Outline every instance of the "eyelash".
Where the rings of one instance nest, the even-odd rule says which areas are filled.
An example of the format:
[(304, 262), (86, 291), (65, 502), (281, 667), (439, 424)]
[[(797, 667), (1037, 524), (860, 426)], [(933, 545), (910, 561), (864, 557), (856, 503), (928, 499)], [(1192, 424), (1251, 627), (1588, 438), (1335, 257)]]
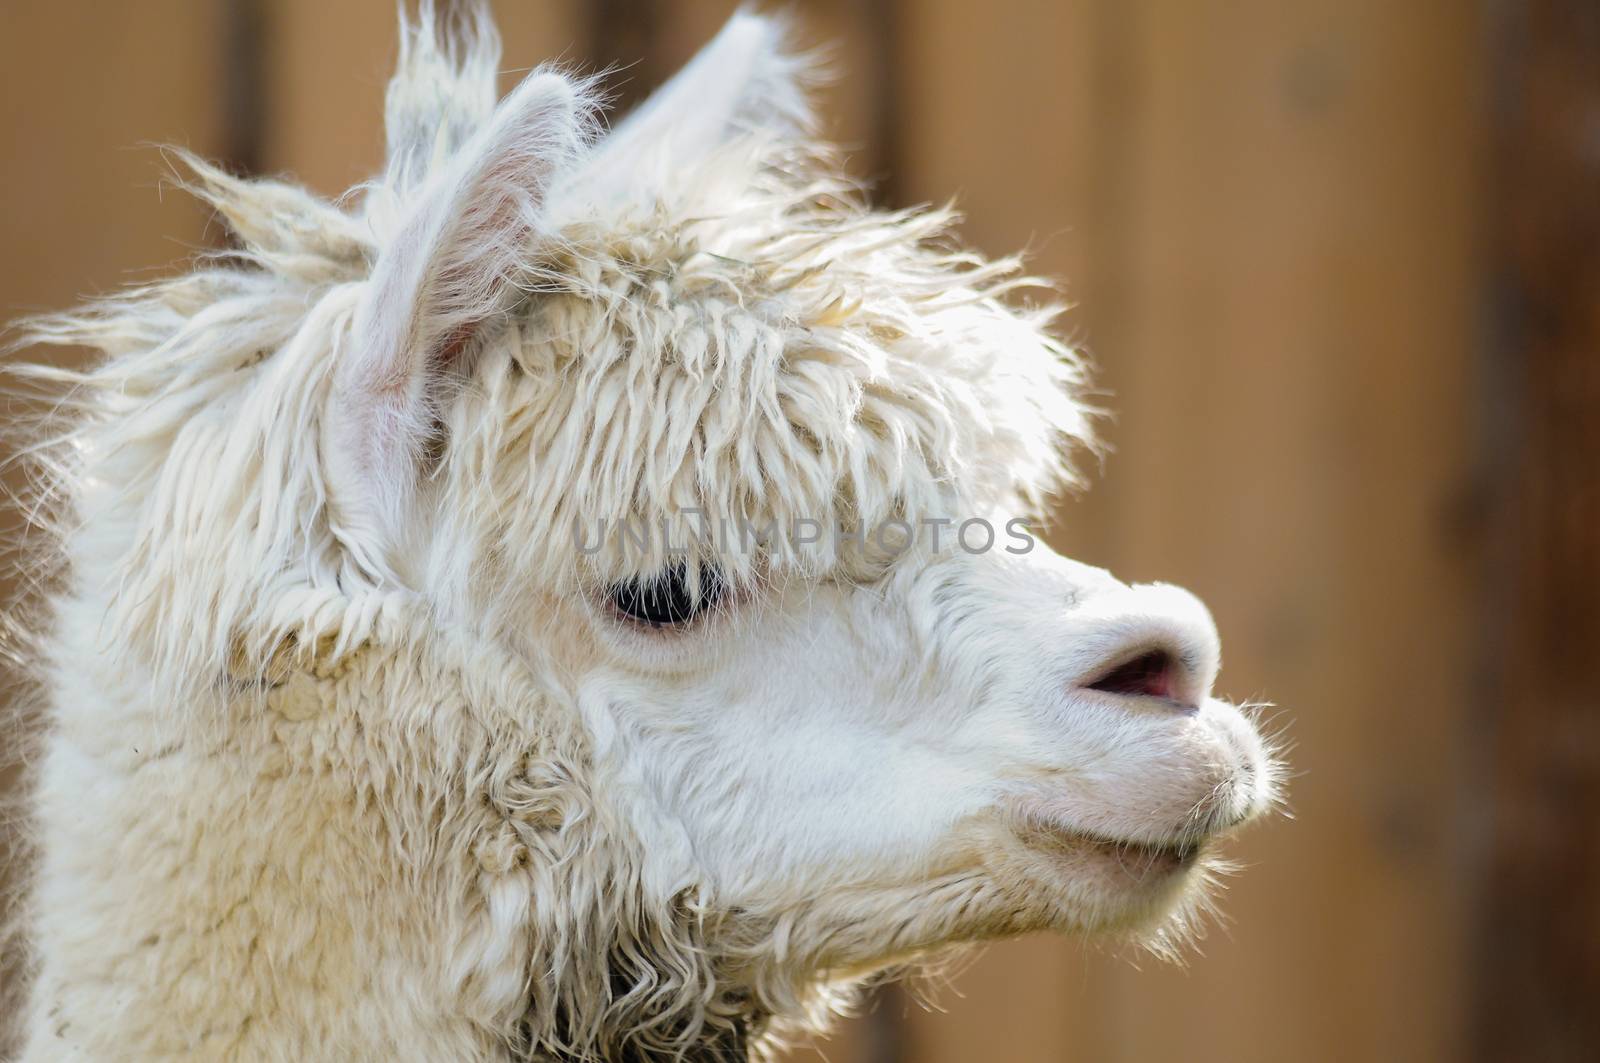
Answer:
[(723, 597), (725, 586), (720, 571), (713, 566), (702, 566), (698, 571), (698, 587), (691, 585), (691, 577), (686, 565), (677, 564), (656, 575), (619, 582), (607, 589), (606, 598), (612, 609), (631, 622), (653, 628), (679, 628), (687, 626), (714, 608)]

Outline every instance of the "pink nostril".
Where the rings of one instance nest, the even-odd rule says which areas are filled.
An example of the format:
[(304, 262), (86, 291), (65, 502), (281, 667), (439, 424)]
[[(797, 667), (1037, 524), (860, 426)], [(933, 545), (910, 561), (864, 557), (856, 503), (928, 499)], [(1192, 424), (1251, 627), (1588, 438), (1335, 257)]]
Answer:
[(1165, 650), (1157, 649), (1145, 653), (1116, 667), (1096, 681), (1087, 684), (1088, 688), (1107, 693), (1168, 699), (1173, 699), (1175, 659)]
[(1070, 683), (1081, 696), (1117, 697), (1129, 711), (1181, 710), (1192, 712), (1200, 709), (1210, 694), (1219, 664), (1219, 645), (1214, 623), (1202, 603), (1189, 593), (1168, 585), (1139, 585), (1122, 595), (1108, 595), (1073, 614), (1064, 655), (1072, 668)]

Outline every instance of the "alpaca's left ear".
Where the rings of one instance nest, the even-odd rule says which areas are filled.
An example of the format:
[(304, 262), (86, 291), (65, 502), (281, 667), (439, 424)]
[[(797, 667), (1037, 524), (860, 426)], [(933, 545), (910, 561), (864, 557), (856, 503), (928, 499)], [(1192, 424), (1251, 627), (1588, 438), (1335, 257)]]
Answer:
[(558, 74), (538, 72), (526, 79), (447, 165), (436, 167), (391, 243), (380, 254), (354, 318), (351, 349), (337, 371), (327, 463), (339, 536), (372, 571), (386, 572), (385, 556), (403, 522), (441, 406), (442, 393), (476, 345), (481, 332), (515, 302), (545, 227), (544, 203), (549, 184), (583, 149), (592, 108), (580, 85)]
[(671, 184), (683, 166), (695, 166), (734, 139), (751, 134), (784, 137), (809, 132), (816, 122), (805, 88), (812, 75), (811, 62), (787, 48), (787, 27), (781, 19), (739, 10), (695, 57), (612, 130), (573, 180), (567, 183), (578, 202), (609, 204), (646, 201), (660, 188)]

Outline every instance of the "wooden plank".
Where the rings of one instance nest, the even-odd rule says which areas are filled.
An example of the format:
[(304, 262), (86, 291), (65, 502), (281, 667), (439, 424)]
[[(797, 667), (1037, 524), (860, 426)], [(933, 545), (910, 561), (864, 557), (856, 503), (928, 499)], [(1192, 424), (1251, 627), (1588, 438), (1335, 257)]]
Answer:
[(1600, 127), (1600, 9), (1578, 0), (1536, 0), (1497, 8), (1498, 70), (1495, 230), (1499, 343), (1493, 353), (1492, 456), (1497, 460), (1496, 543), (1490, 566), (1494, 609), (1488, 653), (1502, 662), (1492, 682), (1489, 771), (1494, 816), (1484, 905), (1477, 923), (1480, 966), (1474, 1007), (1477, 1059), (1592, 1060), (1600, 1039), (1600, 825), (1600, 722), (1594, 676), (1600, 628), (1600, 299), (1600, 161), (1594, 134)]
[(1290, 1043), (1299, 1059), (1453, 1058), (1460, 1053), (1465, 840), (1457, 813), (1471, 682), (1473, 552), (1453, 516), (1471, 478), (1469, 423), (1483, 177), (1484, 43), (1476, 9), (1457, 4), (1339, 3), (1253, 3), (1206, 11), (1178, 2), (1141, 4), (1134, 32), (1140, 122), (1119, 316), (1101, 342), (1116, 344), (1112, 385), (1123, 392), (1111, 516), (1121, 565), (1133, 578), (1167, 577), (1190, 585), (1212, 604), (1228, 650), (1222, 688), (1240, 698), (1269, 694), (1292, 710), (1296, 747), (1295, 822), (1278, 821), (1247, 836), (1237, 852), (1251, 866), (1227, 898), (1236, 922), (1189, 971), (1116, 972), (1120, 1058), (1203, 1055), (1275, 1060)]
[(201, 243), (205, 213), (183, 195), (163, 195), (159, 183), (168, 171), (153, 145), (172, 142), (210, 153), (220, 144), (218, 21), (213, 7), (176, 0), (104, 8), (29, 0), (0, 6), (0, 77), (9, 105), (0, 111), (0, 135), (10, 147), (1, 160), (6, 194), (0, 205), (0, 240), (5, 248), (0, 301), (6, 320), (28, 310), (60, 309), (84, 294), (117, 288), (140, 272), (180, 260)]
[[(1007, 1059), (1198, 1059), (1355, 1058), (1452, 1058), (1460, 1047), (1466, 841), (1457, 814), (1471, 682), (1471, 548), (1453, 517), (1466, 484), (1484, 113), (1482, 31), (1475, 7), (1440, 3), (1087, 3), (1068, 37), (1042, 4), (976, 10), (955, 1), (916, 8), (904, 180), (923, 197), (961, 186), (975, 241), (1005, 251), (1031, 232), (1070, 234), (1040, 257), (1047, 269), (1068, 268), (1087, 305), (1067, 330), (1086, 339), (1116, 400), (1106, 484), (1062, 513), (1058, 542), (1133, 579), (1165, 578), (1191, 586), (1212, 604), (1228, 651), (1221, 689), (1239, 698), (1272, 695), (1293, 711), (1298, 821), (1267, 824), (1235, 848), (1250, 868), (1226, 898), (1233, 928), (1212, 934), (1186, 971), (1067, 955), (1057, 974), (1030, 954), (995, 949), (1019, 970), (1029, 963), (1068, 1006), (1051, 1010), (1069, 1030), (1038, 1023), (1037, 1040), (1008, 1046)], [(955, 1003), (916, 1059), (958, 1059), (980, 1041), (937, 1055), (963, 1029), (993, 1029), (992, 1015)], [(1003, 975), (982, 965), (957, 985)]]

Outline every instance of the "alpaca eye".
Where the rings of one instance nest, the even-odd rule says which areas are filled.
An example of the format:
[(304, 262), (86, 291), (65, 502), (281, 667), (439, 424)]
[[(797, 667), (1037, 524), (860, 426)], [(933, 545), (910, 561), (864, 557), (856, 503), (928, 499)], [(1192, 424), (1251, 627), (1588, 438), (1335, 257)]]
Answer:
[(713, 608), (721, 598), (724, 587), (720, 572), (713, 566), (703, 566), (699, 571), (698, 587), (693, 586), (687, 568), (680, 563), (657, 575), (617, 583), (609, 589), (608, 599), (617, 612), (631, 620), (654, 627), (680, 626), (688, 623)]

